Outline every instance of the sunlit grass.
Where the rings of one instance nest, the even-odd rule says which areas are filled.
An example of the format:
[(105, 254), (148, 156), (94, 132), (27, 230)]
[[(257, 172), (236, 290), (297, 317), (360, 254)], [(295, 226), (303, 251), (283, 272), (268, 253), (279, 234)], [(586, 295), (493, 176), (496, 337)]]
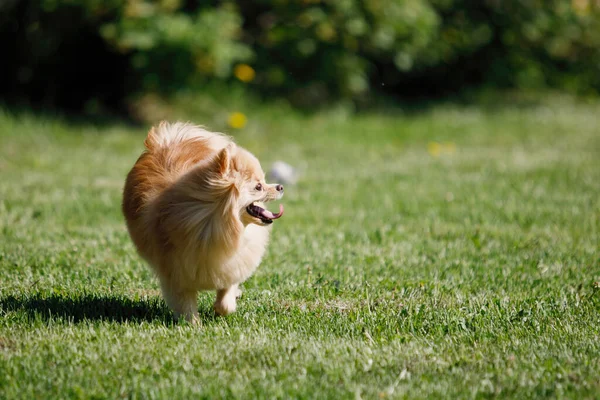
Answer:
[[(245, 285), (237, 314), (217, 319), (211, 311), (212, 293), (201, 294), (198, 306), (204, 323), (201, 329), (175, 322), (160, 298), (157, 282), (135, 253), (124, 226), (119, 207), (123, 178), (141, 151), (145, 129), (117, 125), (95, 126), (27, 115), (0, 115), (0, 398), (188, 398), (192, 397), (301, 398), (561, 397), (594, 398), (600, 389), (600, 166), (599, 106), (552, 99), (540, 105), (494, 107), (442, 105), (420, 113), (369, 114), (353, 117), (340, 108), (305, 117), (284, 107), (251, 107), (241, 102), (228, 109), (211, 109), (201, 100), (173, 106), (177, 116), (231, 133), (262, 160), (265, 168), (280, 159), (301, 169), (300, 183), (286, 188), (286, 215), (274, 225), (271, 247), (260, 269)], [(227, 127), (227, 117), (235, 110), (248, 116), (249, 123), (236, 132)]]

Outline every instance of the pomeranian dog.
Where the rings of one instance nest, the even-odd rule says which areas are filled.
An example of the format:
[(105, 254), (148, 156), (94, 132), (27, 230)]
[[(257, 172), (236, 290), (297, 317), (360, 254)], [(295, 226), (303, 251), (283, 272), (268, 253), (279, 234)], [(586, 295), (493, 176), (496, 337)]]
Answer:
[(146, 150), (139, 158), (128, 175), (125, 183), (122, 207), (129, 233), (139, 253), (150, 265), (157, 274), (165, 301), (178, 317), (183, 317), (193, 323), (199, 323), (197, 295), (200, 290), (216, 290), (215, 312), (220, 315), (226, 315), (235, 311), (237, 298), (242, 294), (238, 285), (250, 277), (260, 263), (268, 243), (271, 224), (283, 215), (283, 205), (275, 215), (264, 207), (263, 203), (283, 197), (284, 187), (279, 184), (266, 184), (264, 173), (257, 158), (222, 134), (207, 131), (201, 127), (185, 123), (162, 123), (150, 130), (144, 143)]

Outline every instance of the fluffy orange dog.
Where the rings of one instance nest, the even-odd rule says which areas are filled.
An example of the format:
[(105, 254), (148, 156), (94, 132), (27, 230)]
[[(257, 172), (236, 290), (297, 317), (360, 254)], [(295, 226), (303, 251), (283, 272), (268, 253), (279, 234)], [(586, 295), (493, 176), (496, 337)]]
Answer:
[(151, 129), (145, 141), (146, 151), (140, 156), (126, 179), (122, 208), (130, 235), (140, 254), (152, 267), (159, 277), (163, 295), (171, 310), (191, 322), (198, 323), (197, 291), (213, 289), (218, 291), (214, 308), (221, 316), (235, 311), (237, 299), (241, 293), (237, 286), (248, 278), (258, 266), (265, 251), (272, 222), (283, 214), (283, 206), (276, 215), (265, 209), (262, 203), (283, 197), (283, 186), (276, 184), (265, 184), (265, 176), (259, 162), (250, 152), (238, 146), (228, 137), (190, 124), (178, 123), (171, 124), (163, 122), (157, 127)]

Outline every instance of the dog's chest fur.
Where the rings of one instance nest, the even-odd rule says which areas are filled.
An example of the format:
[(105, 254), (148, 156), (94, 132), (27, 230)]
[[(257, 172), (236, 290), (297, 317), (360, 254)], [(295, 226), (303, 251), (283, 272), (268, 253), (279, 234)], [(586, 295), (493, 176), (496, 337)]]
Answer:
[(181, 264), (185, 278), (188, 282), (190, 289), (202, 290), (224, 288), (243, 282), (250, 277), (260, 264), (268, 243), (270, 227), (263, 227), (252, 224), (245, 227), (244, 233), (240, 241), (239, 246), (235, 253), (225, 261), (217, 260), (212, 261), (201, 254), (192, 251), (192, 254), (185, 254)]

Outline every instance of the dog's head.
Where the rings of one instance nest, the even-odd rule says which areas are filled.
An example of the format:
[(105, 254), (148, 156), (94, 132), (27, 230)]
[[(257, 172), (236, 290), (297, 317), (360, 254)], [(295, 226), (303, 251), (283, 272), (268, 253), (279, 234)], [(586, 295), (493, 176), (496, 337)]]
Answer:
[(213, 176), (225, 187), (229, 189), (230, 201), (234, 202), (233, 206), (239, 213), (239, 218), (245, 226), (251, 223), (265, 226), (272, 224), (274, 220), (280, 218), (283, 214), (282, 204), (278, 213), (273, 213), (265, 208), (263, 203), (275, 200), (281, 199), (285, 191), (281, 184), (268, 184), (265, 180), (265, 175), (257, 158), (246, 150), (231, 143), (218, 153), (212, 162)]

